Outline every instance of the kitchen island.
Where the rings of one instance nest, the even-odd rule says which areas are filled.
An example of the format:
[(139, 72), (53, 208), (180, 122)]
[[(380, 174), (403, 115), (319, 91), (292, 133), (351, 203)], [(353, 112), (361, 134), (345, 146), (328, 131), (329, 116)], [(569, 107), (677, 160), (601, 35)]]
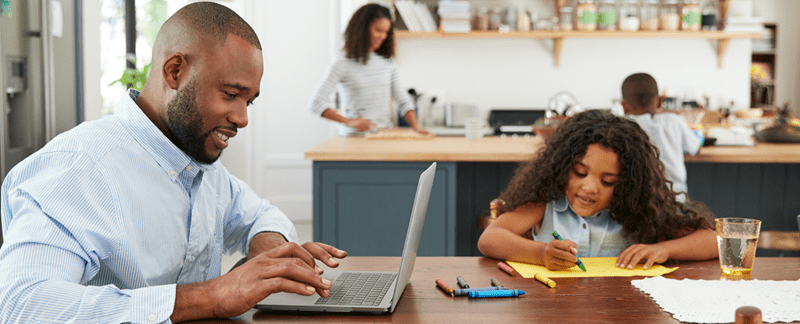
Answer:
[[(332, 244), (357, 256), (397, 256), (401, 252), (419, 174), (432, 162), (438, 162), (438, 166), (419, 254), (429, 256), (464, 256), (481, 255), (475, 246), (480, 233), (479, 218), (488, 214), (488, 205), (506, 186), (517, 164), (533, 157), (543, 143), (539, 137), (488, 136), (478, 140), (467, 140), (462, 137), (439, 137), (415, 140), (404, 139), (386, 140), (333, 137), (306, 151), (305, 157), (313, 161), (313, 213), (314, 240)], [(719, 217), (742, 217), (762, 219), (762, 230), (797, 230), (795, 218), (800, 211), (800, 144), (774, 144), (759, 143), (751, 147), (703, 147), (696, 156), (686, 156), (689, 192), (692, 198), (706, 203)], [(771, 251), (759, 251), (759, 256), (771, 256)], [(364, 244), (364, 242), (386, 242), (386, 245)]]

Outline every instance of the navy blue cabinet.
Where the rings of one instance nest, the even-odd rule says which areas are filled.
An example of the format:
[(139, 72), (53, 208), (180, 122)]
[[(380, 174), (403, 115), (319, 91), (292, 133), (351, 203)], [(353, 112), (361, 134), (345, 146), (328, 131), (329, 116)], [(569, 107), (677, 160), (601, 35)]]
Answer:
[[(432, 162), (333, 162), (315, 161), (313, 165), (314, 191), (313, 195), (314, 207), (313, 232), (314, 240), (333, 245), (346, 251), (353, 256), (401, 256), (420, 173), (421, 174)], [(456, 164), (452, 163), (438, 163), (418, 252), (420, 256), (455, 256), (456, 188)]]

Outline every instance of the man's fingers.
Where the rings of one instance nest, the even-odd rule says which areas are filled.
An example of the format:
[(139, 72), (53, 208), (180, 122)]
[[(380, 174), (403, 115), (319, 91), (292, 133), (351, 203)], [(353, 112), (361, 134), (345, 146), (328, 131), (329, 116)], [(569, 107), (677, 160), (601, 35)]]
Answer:
[(340, 263), (334, 258), (343, 258), (347, 256), (346, 252), (326, 244), (317, 242), (308, 242), (302, 245), (313, 257), (321, 261), (330, 267), (337, 267)]
[(312, 269), (316, 268), (316, 263), (314, 260), (314, 258), (307, 250), (293, 242), (289, 242), (281, 245), (271, 250), (264, 253), (267, 258), (298, 258), (303, 261)]

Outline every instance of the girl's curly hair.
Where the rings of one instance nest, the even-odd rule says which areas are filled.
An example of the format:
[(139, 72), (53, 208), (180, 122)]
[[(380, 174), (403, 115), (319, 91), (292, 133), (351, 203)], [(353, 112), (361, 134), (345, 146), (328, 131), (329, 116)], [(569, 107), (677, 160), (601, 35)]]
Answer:
[(713, 229), (713, 214), (702, 202), (681, 203), (676, 200), (676, 194), (671, 189), (671, 182), (665, 178), (665, 167), (658, 157), (658, 149), (650, 143), (647, 134), (632, 120), (616, 116), (605, 110), (590, 110), (571, 117), (558, 128), (532, 160), (520, 163), (508, 186), (499, 196), (505, 203), (500, 212), (511, 211), (524, 204), (550, 202), (564, 195), (569, 175), (578, 161), (583, 158), (589, 145), (596, 143), (613, 150), (619, 157), (620, 170), (619, 179), (614, 188), (612, 200), (609, 207), (611, 218), (622, 225), (627, 239), (633, 242), (651, 244), (684, 236), (700, 228)]

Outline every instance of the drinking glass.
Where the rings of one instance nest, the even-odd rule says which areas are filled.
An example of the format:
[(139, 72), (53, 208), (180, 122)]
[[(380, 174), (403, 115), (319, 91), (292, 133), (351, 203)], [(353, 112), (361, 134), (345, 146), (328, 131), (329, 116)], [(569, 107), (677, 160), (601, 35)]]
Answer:
[(745, 275), (750, 273), (753, 267), (757, 247), (757, 243), (761, 222), (760, 220), (743, 218), (716, 218), (715, 222), (718, 246), (719, 257), (721, 269), (724, 274), (733, 275)]

